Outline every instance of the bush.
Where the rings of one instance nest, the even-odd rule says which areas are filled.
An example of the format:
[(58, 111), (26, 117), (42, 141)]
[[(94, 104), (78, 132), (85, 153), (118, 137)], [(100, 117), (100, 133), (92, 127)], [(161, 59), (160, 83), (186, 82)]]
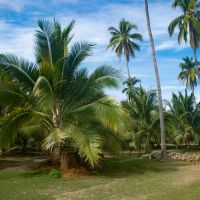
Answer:
[(54, 178), (60, 178), (62, 174), (62, 172), (61, 171), (56, 169), (52, 169), (50, 172), (50, 176)]

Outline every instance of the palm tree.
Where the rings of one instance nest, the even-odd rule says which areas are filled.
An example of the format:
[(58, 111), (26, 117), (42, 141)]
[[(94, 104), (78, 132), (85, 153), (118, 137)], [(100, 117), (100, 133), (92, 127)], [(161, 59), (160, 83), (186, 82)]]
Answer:
[(192, 92), (189, 96), (186, 90), (184, 95), (180, 92), (177, 94), (179, 95), (173, 94), (171, 103), (168, 103), (170, 109), (169, 112), (171, 116), (171, 122), (173, 126), (172, 132), (175, 134), (173, 134), (174, 138), (174, 142), (177, 144), (181, 143), (185, 143), (188, 147), (189, 149), (189, 144), (197, 139), (198, 139), (199, 126), (200, 118), (199, 108), (199, 104), (196, 104), (195, 96)]
[[(107, 48), (111, 48), (117, 55), (120, 59), (124, 54), (126, 61), (126, 66), (129, 79), (131, 80), (131, 73), (130, 75), (129, 65), (129, 61), (131, 57), (135, 57), (135, 51), (139, 51), (140, 50), (140, 46), (135, 42), (138, 41), (143, 41), (142, 35), (138, 33), (134, 33), (131, 31), (136, 30), (137, 30), (137, 26), (124, 19), (122, 19), (119, 23), (119, 29), (118, 29), (114, 27), (109, 27), (109, 29), (108, 29), (111, 35), (111, 38), (109, 44)], [(132, 82), (133, 81), (130, 81), (132, 87), (133, 87)]]
[(131, 86), (133, 86), (133, 89), (136, 90), (139, 88), (135, 86), (139, 83), (141, 83), (141, 80), (136, 78), (137, 77), (132, 77), (134, 78), (128, 79), (127, 80), (123, 82), (123, 84), (125, 87), (122, 91), (122, 93), (126, 93), (126, 94), (130, 99), (131, 95)]
[[(119, 149), (122, 135), (125, 129), (124, 121), (128, 118), (122, 108), (104, 93), (104, 88), (109, 87), (117, 87), (120, 75), (118, 71), (109, 66), (103, 65), (97, 68), (94, 72), (89, 75), (87, 69), (80, 67), (81, 63), (91, 54), (94, 45), (85, 42), (75, 43), (69, 48), (69, 44), (72, 39), (71, 31), (74, 25), (74, 20), (62, 31), (60, 24), (55, 20), (54, 23), (44, 20), (39, 20), (38, 24), (39, 28), (36, 32), (35, 39), (36, 44), (35, 52), (37, 63), (35, 64), (9, 54), (0, 54), (0, 69), (6, 73), (11, 77), (11, 81), (5, 81), (0, 87), (0, 105), (7, 106), (7, 111), (1, 122), (0, 141), (1, 145), (10, 145), (15, 139), (18, 133), (29, 134), (42, 131), (45, 137), (43, 144), (43, 149), (53, 151), (54, 158), (59, 159), (61, 151), (65, 161), (68, 160), (67, 156), (78, 154), (84, 162), (92, 166), (98, 164), (105, 146), (113, 150)], [(68, 164), (73, 164), (71, 160)]]
[(159, 112), (157, 104), (157, 95), (155, 90), (147, 90), (147, 92), (144, 88), (140, 87), (133, 94), (131, 99), (128, 101), (122, 102), (122, 105), (126, 108), (130, 115), (132, 120), (132, 127), (130, 131), (133, 135), (136, 148), (140, 149), (140, 146), (143, 145), (146, 152), (150, 153), (153, 144), (157, 143), (156, 141), (159, 137), (157, 133), (158, 133), (159, 125)]
[(200, 37), (199, 38), (200, 24), (200, 9), (199, 11), (200, 6), (200, 2), (197, 1), (199, 0), (175, 0), (172, 6), (174, 9), (179, 8), (181, 9), (182, 13), (183, 14), (179, 16), (172, 21), (169, 26), (168, 29), (170, 36), (172, 36), (175, 30), (175, 28), (179, 28), (178, 39), (179, 45), (183, 39), (186, 43), (189, 35), (190, 45), (192, 49), (193, 49), (194, 53), (195, 64), (197, 65), (197, 54), (196, 52), (199, 45)]
[(147, 26), (148, 31), (151, 45), (152, 53), (152, 59), (154, 66), (155, 74), (156, 78), (157, 88), (159, 104), (160, 121), (161, 137), (161, 155), (164, 156), (165, 156), (166, 152), (166, 138), (165, 134), (164, 119), (163, 109), (162, 94), (161, 90), (160, 81), (159, 75), (157, 62), (156, 58), (154, 42), (153, 35), (151, 29), (150, 19), (149, 15), (148, 2), (149, 1), (145, 0), (145, 10), (146, 14)]
[(194, 91), (194, 89), (197, 85), (198, 84), (198, 80), (199, 76), (200, 68), (198, 67), (199, 66), (199, 62), (198, 63), (197, 62), (198, 66), (195, 66), (197, 65), (193, 62), (193, 58), (186, 57), (184, 58), (183, 59), (183, 63), (180, 64), (181, 71), (178, 76), (178, 78), (181, 82), (186, 83), (186, 88), (191, 88), (192, 91)]

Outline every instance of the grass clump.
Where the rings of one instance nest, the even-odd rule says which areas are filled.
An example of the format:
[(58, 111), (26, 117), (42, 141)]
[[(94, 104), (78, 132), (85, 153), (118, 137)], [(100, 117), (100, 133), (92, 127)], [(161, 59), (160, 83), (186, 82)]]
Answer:
[(62, 174), (62, 172), (60, 170), (56, 169), (52, 169), (49, 174), (51, 177), (56, 178), (61, 178)]

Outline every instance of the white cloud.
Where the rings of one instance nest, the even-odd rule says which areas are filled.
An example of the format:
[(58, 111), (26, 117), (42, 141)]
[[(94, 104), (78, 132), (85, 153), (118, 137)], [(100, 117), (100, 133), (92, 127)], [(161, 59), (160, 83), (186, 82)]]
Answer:
[(4, 21), (0, 21), (0, 28), (1, 32), (0, 43), (0, 52), (3, 53), (12, 53), (30, 60), (34, 60), (33, 50), (34, 46), (33, 42), (34, 38), (33, 37), (34, 33), (34, 29), (31, 27), (19, 27), (15, 25), (6, 23)]
[[(131, 73), (131, 77), (132, 76), (139, 78), (148, 78), (152, 76), (148, 74), (136, 73)], [(127, 72), (126, 71), (126, 73), (127, 73)]]
[[(69, 19), (74, 18), (77, 20), (76, 29), (75, 28), (76, 34), (76, 38), (83, 39), (88, 39), (99, 44), (107, 44), (109, 39), (109, 34), (107, 30), (109, 26), (118, 26), (119, 21), (121, 18), (125, 18), (138, 25), (139, 29), (138, 32), (141, 32), (147, 41), (148, 37), (146, 26), (146, 22), (143, 4), (109, 4), (99, 8), (98, 11), (88, 13), (84, 14), (74, 14), (73, 12), (66, 14), (61, 13), (58, 17), (61, 20), (62, 24), (66, 23)], [(168, 25), (173, 18), (179, 13), (173, 12), (169, 3), (154, 3), (150, 5), (150, 9), (152, 30), (154, 35), (155, 39), (166, 37), (169, 39), (169, 36), (167, 30)]]
[(183, 86), (177, 86), (176, 84), (172, 85), (168, 84), (170, 85), (164, 85), (160, 88), (163, 90), (173, 90), (180, 91), (178, 90), (183, 90), (186, 88)]
[(30, 0), (0, 0), (0, 7), (2, 7), (9, 8), (18, 12), (20, 12), (23, 8), (25, 5), (26, 4), (30, 2)]
[[(107, 30), (110, 25), (117, 26), (120, 19), (124, 17), (128, 19), (139, 26), (139, 32), (143, 33), (145, 39), (148, 39), (146, 27), (146, 22), (144, 12), (144, 8), (142, 4), (109, 4), (99, 8), (97, 11), (88, 13), (81, 14), (76, 14), (71, 11), (67, 15), (64, 13), (59, 14), (57, 17), (61, 22), (64, 26), (68, 22), (73, 18), (77, 20), (76, 25), (74, 30), (75, 34), (75, 40), (86, 40), (99, 45), (95, 48), (99, 48), (96, 52), (93, 58), (90, 60), (97, 61), (104, 58), (109, 59), (113, 59), (114, 55), (109, 53), (105, 51), (106, 45), (108, 44), (110, 36)], [(176, 13), (172, 12), (171, 7), (169, 3), (155, 3), (150, 5), (150, 11), (152, 23), (152, 28), (154, 35), (156, 41), (158, 41), (157, 50), (172, 49), (177, 47), (175, 41), (169, 41), (159, 43), (160, 38), (168, 38), (167, 27), (170, 21)], [(24, 52), (31, 52), (32, 44), (28, 45), (27, 43), (33, 43), (32, 28), (19, 27), (16, 29), (15, 25), (9, 24), (4, 23), (2, 31), (7, 32), (8, 28), (4, 27), (7, 26), (11, 29), (10, 30), (17, 30), (17, 33), (21, 32), (19, 35), (14, 31), (10, 33), (8, 44), (3, 41), (7, 38), (7, 34), (2, 34), (0, 38), (1, 44), (3, 44), (3, 48), (1, 45), (1, 50), (10, 51), (18, 53), (18, 49), (21, 54), (24, 48)], [(13, 0), (12, 2), (7, 0), (0, 0), (0, 5), (7, 6), (19, 11), (21, 9), (26, 5), (34, 2), (27, 0)], [(68, 0), (64, 2), (73, 3), (76, 3), (80, 0)], [(58, 3), (61, 3), (64, 0), (59, 0)], [(25, 53), (30, 55), (27, 57), (30, 57), (31, 53)], [(52, 3), (56, 1), (53, 0)]]
[(65, 4), (63, 3), (68, 4), (76, 4), (81, 0), (37, 0), (35, 1), (31, 0), (0, 0), (0, 8), (7, 8), (13, 10), (17, 12), (20, 12), (25, 6), (30, 5), (39, 6), (37, 7), (41, 6), (44, 6), (47, 1), (48, 1), (49, 6), (50, 4), (54, 5), (57, 4), (62, 4), (60, 3)]
[(163, 41), (159, 43), (156, 47), (156, 50), (159, 51), (167, 50), (172, 49), (181, 50), (187, 48), (189, 48), (189, 44), (185, 44), (184, 41), (180, 46), (176, 40), (165, 40), (167, 41)]

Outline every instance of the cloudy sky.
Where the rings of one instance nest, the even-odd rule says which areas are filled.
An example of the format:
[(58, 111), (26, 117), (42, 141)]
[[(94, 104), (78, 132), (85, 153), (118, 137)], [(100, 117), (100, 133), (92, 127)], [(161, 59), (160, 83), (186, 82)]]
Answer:
[[(34, 54), (33, 50), (34, 44), (34, 32), (37, 27), (37, 19), (44, 18), (51, 20), (55, 17), (60, 21), (63, 26), (67, 25), (71, 19), (76, 19), (76, 26), (74, 30), (75, 37), (73, 41), (78, 41), (85, 40), (96, 44), (92, 57), (82, 64), (90, 71), (102, 64), (109, 64), (121, 70), (122, 74), (126, 78), (125, 64), (124, 60), (119, 61), (115, 54), (106, 49), (109, 39), (109, 34), (107, 30), (109, 26), (117, 26), (120, 18), (126, 18), (139, 27), (139, 32), (143, 34), (144, 41), (141, 45), (141, 51), (136, 54), (136, 58), (131, 60), (130, 65), (132, 75), (142, 80), (142, 85), (146, 88), (155, 88), (155, 79), (151, 57), (151, 52), (149, 46), (148, 35), (147, 33), (143, 0), (54, 0), (0, 0), (0, 53), (5, 52), (10, 52), (30, 60), (34, 61)], [(184, 91), (184, 86), (179, 83), (177, 76), (180, 71), (179, 64), (184, 56), (192, 56), (192, 51), (187, 44), (178, 45), (176, 37), (170, 38), (167, 31), (168, 24), (173, 18), (179, 15), (179, 10), (174, 11), (171, 7), (172, 0), (149, 0), (150, 4), (150, 13), (153, 33), (156, 45), (158, 63), (164, 99), (170, 99), (172, 92)], [(120, 90), (106, 91), (112, 96), (120, 100), (124, 98)], [(197, 94), (199, 89), (197, 88)]]

